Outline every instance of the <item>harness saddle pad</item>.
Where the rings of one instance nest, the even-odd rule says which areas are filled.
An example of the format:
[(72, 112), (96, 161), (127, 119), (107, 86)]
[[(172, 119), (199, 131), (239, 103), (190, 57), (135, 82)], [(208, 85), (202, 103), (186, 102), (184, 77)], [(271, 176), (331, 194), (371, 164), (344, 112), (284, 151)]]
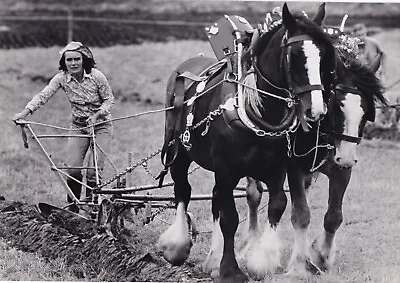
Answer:
[(221, 19), (212, 25), (205, 28), (206, 34), (213, 50), (218, 60), (220, 60), (236, 52), (237, 52), (236, 45), (236, 37), (235, 32), (239, 31), (242, 35), (246, 35), (248, 38), (253, 32), (253, 28), (245, 18), (235, 15), (231, 15), (229, 16), (225, 15), (225, 17)]

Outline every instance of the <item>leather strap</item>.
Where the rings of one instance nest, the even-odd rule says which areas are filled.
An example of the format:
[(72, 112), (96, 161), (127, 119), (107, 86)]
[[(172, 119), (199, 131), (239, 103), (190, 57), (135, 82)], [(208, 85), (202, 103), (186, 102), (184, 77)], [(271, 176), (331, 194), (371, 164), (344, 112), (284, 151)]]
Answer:
[(346, 141), (353, 143), (355, 143), (359, 144), (361, 141), (362, 137), (348, 136), (350, 135), (341, 134), (334, 131), (331, 131), (331, 133), (335, 138)]
[(293, 90), (293, 94), (295, 95), (310, 91), (317, 90), (325, 91), (323, 85), (319, 85), (319, 84), (317, 85), (308, 85), (296, 87)]

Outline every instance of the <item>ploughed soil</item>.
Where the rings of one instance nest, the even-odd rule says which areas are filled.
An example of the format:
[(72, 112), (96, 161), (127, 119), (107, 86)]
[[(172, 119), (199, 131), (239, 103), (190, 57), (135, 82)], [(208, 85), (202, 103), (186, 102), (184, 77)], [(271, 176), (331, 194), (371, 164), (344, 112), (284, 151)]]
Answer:
[(202, 273), (199, 267), (186, 263), (181, 267), (172, 266), (167, 262), (155, 251), (145, 251), (144, 247), (140, 246), (140, 235), (135, 235), (131, 233), (122, 233), (117, 239), (98, 229), (95, 221), (85, 219), (67, 212), (55, 212), (45, 216), (38, 211), (37, 206), (19, 202), (6, 200), (0, 196), (0, 236), (14, 247), (27, 252), (36, 252), (48, 260), (59, 258), (63, 259), (71, 272), (79, 278), (92, 279), (99, 281), (154, 281), (163, 282), (170, 281), (177, 282), (187, 281), (185, 282), (212, 281), (206, 274)]

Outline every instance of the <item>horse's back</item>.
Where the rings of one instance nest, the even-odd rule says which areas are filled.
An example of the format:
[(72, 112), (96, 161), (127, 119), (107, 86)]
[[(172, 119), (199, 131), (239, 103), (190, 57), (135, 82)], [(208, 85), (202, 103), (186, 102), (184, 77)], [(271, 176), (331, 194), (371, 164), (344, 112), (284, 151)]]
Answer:
[[(172, 106), (173, 97), (175, 88), (176, 77), (184, 72), (189, 72), (195, 75), (199, 75), (205, 70), (209, 67), (217, 62), (215, 58), (200, 56), (200, 55), (189, 59), (180, 64), (173, 72), (169, 78), (167, 85), (167, 89), (166, 106)], [(185, 90), (189, 87), (192, 82), (189, 80), (185, 80)]]

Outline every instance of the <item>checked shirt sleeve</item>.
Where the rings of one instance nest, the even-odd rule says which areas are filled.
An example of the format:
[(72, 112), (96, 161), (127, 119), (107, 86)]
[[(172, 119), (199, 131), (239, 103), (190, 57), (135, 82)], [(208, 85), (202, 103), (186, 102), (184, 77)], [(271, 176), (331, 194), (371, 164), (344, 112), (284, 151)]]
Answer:
[(59, 73), (53, 77), (50, 81), (48, 85), (40, 92), (34, 96), (30, 102), (24, 107), (28, 109), (32, 112), (32, 113), (42, 106), (47, 103), (47, 102), (61, 87), (61, 81), (62, 77), (61, 73)]
[(99, 94), (103, 102), (99, 108), (100, 114), (101, 114), (105, 115), (109, 113), (111, 108), (115, 102), (113, 93), (111, 88), (104, 74), (99, 71), (97, 71), (95, 76), (98, 84), (99, 89), (98, 87)]

